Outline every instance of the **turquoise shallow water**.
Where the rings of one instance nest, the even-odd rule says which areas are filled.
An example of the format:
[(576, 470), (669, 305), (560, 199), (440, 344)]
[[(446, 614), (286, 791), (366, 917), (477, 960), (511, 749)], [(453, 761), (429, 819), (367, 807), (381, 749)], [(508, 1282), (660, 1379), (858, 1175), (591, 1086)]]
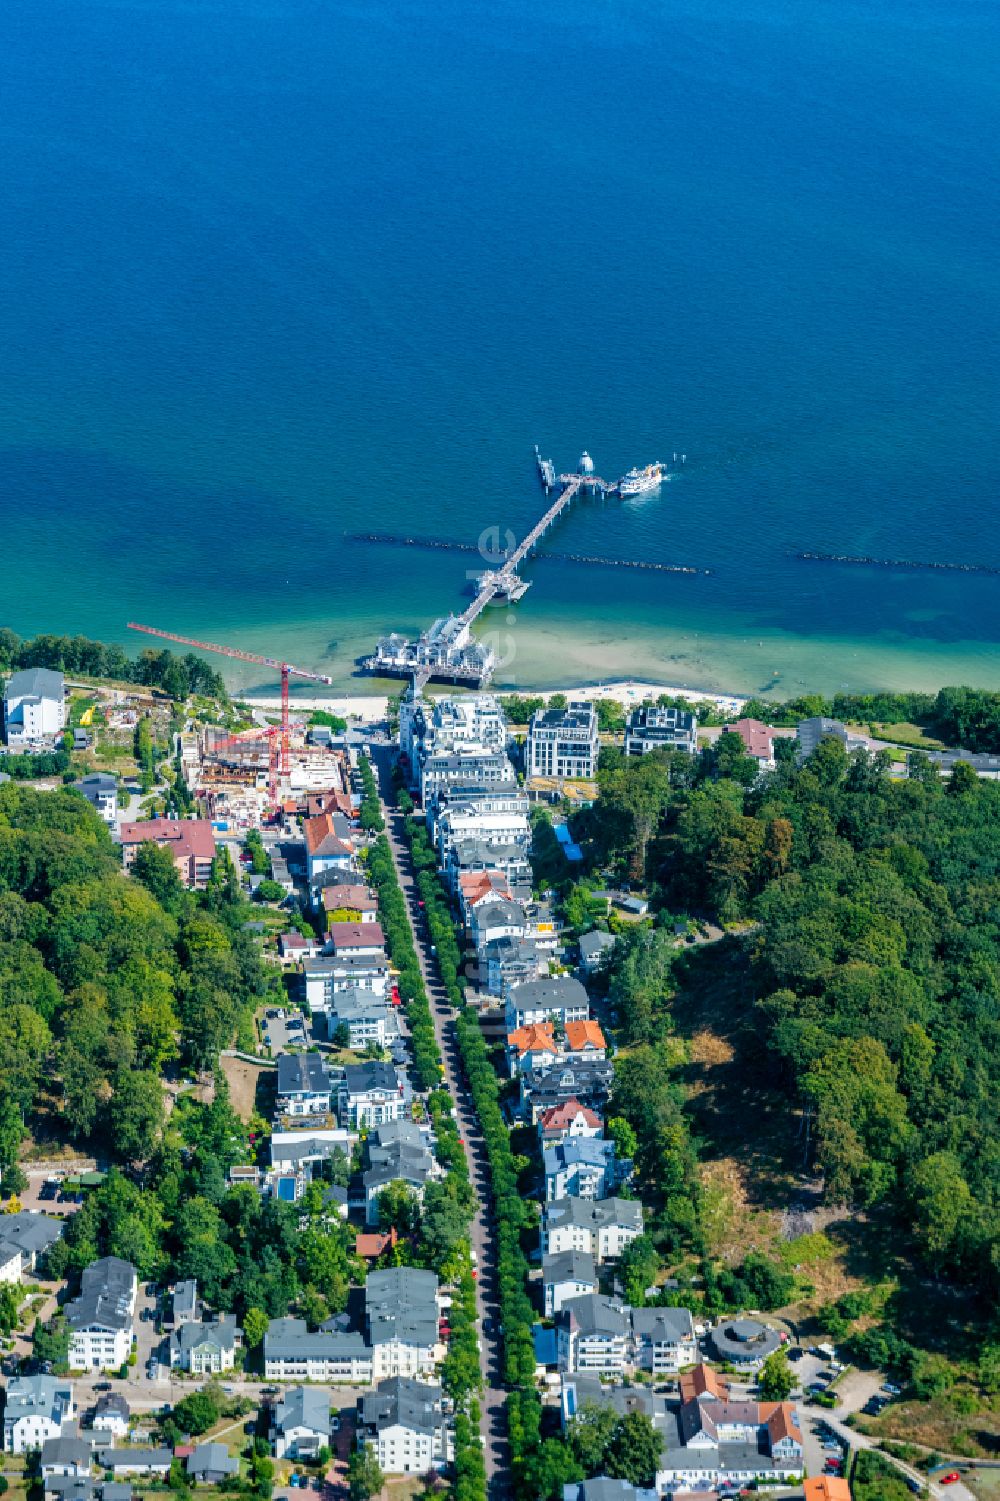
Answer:
[(993, 3), (724, 0), (568, 0), (355, 4), (326, 0), (10, 0), (0, 9), (3, 278), (0, 282), (0, 540), (5, 560), (0, 618), (22, 632), (56, 628), (123, 640), (128, 618), (287, 655), (349, 683), (354, 658), (383, 628), (416, 628), (461, 599), (467, 558), (347, 544), (345, 530), (404, 530), (473, 540), (491, 523), (523, 532), (540, 508), (531, 443), (568, 467), (586, 445), (605, 474), (684, 450), (689, 462), (656, 500), (577, 508), (550, 539), (552, 549), (698, 564), (710, 578), (590, 570), (540, 559), (516, 618), (489, 617), (509, 661), (502, 677), (523, 685), (630, 675), (736, 690), (1000, 683), (1000, 580), (981, 576), (871, 571), (798, 563), (798, 549), (1000, 564), (996, 483), (998, 23)]

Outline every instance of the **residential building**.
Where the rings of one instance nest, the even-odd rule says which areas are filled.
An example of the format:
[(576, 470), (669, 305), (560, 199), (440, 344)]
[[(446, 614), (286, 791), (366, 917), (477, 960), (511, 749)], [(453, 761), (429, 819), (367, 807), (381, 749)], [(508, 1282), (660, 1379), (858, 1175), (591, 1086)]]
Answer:
[[(43, 1261), (48, 1251), (62, 1235), (64, 1227), (62, 1222), (39, 1212), (24, 1210), (0, 1216), (0, 1281), (16, 1281), (21, 1274), (35, 1271)], [(18, 1261), (18, 1271), (12, 1276), (5, 1274), (4, 1265), (9, 1266)]]
[(852, 733), (841, 721), (823, 716), (814, 716), (799, 723), (796, 729), (796, 758), (800, 765), (813, 754), (823, 739), (832, 738), (838, 740), (849, 754), (857, 749), (867, 748), (868, 742), (864, 736)]
[(485, 812), (473, 807), (448, 805), (440, 811), (436, 824), (436, 844), (441, 862), (445, 863), (450, 852), (473, 841), (499, 858), (498, 852), (512, 847), (520, 851), (525, 860), (531, 844), (530, 825), (525, 814), (518, 812)]
[(742, 740), (746, 754), (756, 761), (761, 773), (774, 769), (775, 763), (773, 747), (774, 733), (772, 729), (754, 718), (743, 718), (733, 723), (723, 726), (724, 732), (734, 733)]
[(477, 904), (481, 902), (491, 903), (495, 900), (511, 900), (511, 894), (506, 875), (501, 871), (493, 869), (463, 871), (458, 878), (456, 886), (456, 894), (461, 910), (463, 921), (467, 927), (471, 927), (473, 913)]
[(379, 1466), (385, 1474), (424, 1474), (433, 1469), (442, 1469), (455, 1458), (451, 1421), (442, 1414), (441, 1387), (402, 1377), (391, 1377), (380, 1382), (375, 1391), (358, 1397), (357, 1437), (359, 1444), (371, 1448), (375, 1453)]
[(633, 1357), (635, 1365), (656, 1375), (675, 1375), (681, 1367), (694, 1364), (698, 1360), (697, 1345), (691, 1312), (685, 1308), (656, 1306), (632, 1310)]
[(600, 1025), (594, 1020), (568, 1021), (565, 1026), (565, 1040), (563, 1055), (568, 1060), (583, 1062), (603, 1061), (607, 1055), (607, 1044)]
[(642, 1206), (638, 1201), (613, 1198), (597, 1201), (570, 1197), (544, 1205), (541, 1238), (542, 1254), (551, 1256), (569, 1250), (585, 1251), (592, 1255), (598, 1265), (617, 1260), (626, 1246), (643, 1233), (644, 1224)]
[(109, 826), (114, 827), (118, 819), (118, 785), (115, 777), (106, 773), (92, 773), (71, 785), (88, 800), (98, 814)]
[(452, 894), (456, 892), (462, 875), (499, 872), (506, 881), (511, 894), (516, 899), (530, 899), (532, 888), (532, 873), (526, 845), (522, 843), (490, 844), (478, 838), (464, 837), (444, 850), (441, 861), (445, 882)]
[(183, 1325), (197, 1322), (200, 1317), (200, 1311), (197, 1280), (192, 1279), (179, 1282), (173, 1287), (171, 1299), (172, 1322), (175, 1330)]
[(66, 1424), (60, 1435), (46, 1439), (41, 1448), (39, 1464), (39, 1470), (43, 1480), (53, 1477), (75, 1477), (84, 1478), (89, 1476), (92, 1456), (90, 1443), (80, 1437), (74, 1424)]
[(569, 702), (566, 709), (540, 709), (532, 716), (525, 749), (525, 768), (527, 777), (591, 779), (596, 775), (599, 746), (597, 714), (593, 704), (583, 701)]
[(571, 1250), (542, 1258), (543, 1311), (546, 1318), (551, 1318), (561, 1311), (564, 1304), (574, 1298), (598, 1292), (598, 1280), (595, 1262), (591, 1254), (585, 1251)]
[[(626, 1480), (604, 1476), (599, 1476), (580, 1482), (564, 1484), (562, 1501), (656, 1501), (656, 1490), (639, 1490)], [(704, 1501), (713, 1501), (712, 1497), (706, 1497)]]
[(405, 1116), (408, 1105), (407, 1087), (403, 1078), (392, 1064), (380, 1061), (345, 1066), (338, 1088), (338, 1113), (342, 1124), (354, 1130), (367, 1129)]
[(581, 1137), (598, 1138), (603, 1137), (603, 1121), (598, 1113), (585, 1107), (574, 1097), (547, 1110), (539, 1118), (537, 1129), (540, 1148), (557, 1144), (571, 1138)]
[(311, 884), (317, 876), (330, 869), (348, 870), (352, 867), (354, 859), (354, 847), (347, 830), (346, 822), (341, 815), (326, 813), (303, 820), (303, 833), (306, 847), (307, 877)]
[(64, 676), (62, 672), (36, 667), (14, 673), (7, 681), (3, 694), (4, 728), (6, 743), (13, 749), (18, 749), (35, 742), (60, 735), (65, 725), (65, 695)]
[(479, 955), (479, 971), (480, 983), (485, 978), (488, 993), (505, 1001), (514, 988), (537, 978), (547, 970), (547, 960), (536, 939), (532, 937), (507, 937), (490, 940)]
[(185, 1467), (187, 1475), (196, 1484), (209, 1484), (216, 1485), (225, 1480), (239, 1474), (239, 1461), (230, 1455), (228, 1447), (220, 1442), (206, 1442), (196, 1446), (187, 1458)]
[(848, 1481), (841, 1476), (808, 1477), (803, 1480), (804, 1501), (851, 1501), (851, 1493)]
[(329, 1114), (334, 1083), (325, 1059), (320, 1053), (307, 1052), (292, 1054), (281, 1053), (277, 1060), (276, 1102), (279, 1114), (294, 1117)]
[(121, 1393), (109, 1392), (101, 1395), (97, 1401), (91, 1426), (96, 1433), (109, 1436), (113, 1439), (126, 1439), (129, 1429), (130, 1409), (126, 1398)]
[(377, 1382), (389, 1376), (417, 1377), (429, 1374), (444, 1353), (439, 1338), (439, 1311), (438, 1278), (434, 1272), (404, 1266), (369, 1272), (365, 1286), (366, 1320), (368, 1339), (372, 1349), (373, 1379)]
[(385, 955), (385, 940), (380, 924), (376, 921), (339, 921), (328, 923), (326, 952), (338, 958), (349, 957), (379, 958)]
[(498, 898), (479, 903), (472, 909), (471, 920), (472, 937), (478, 954), (482, 956), (488, 944), (496, 940), (523, 938), (527, 931), (527, 919), (524, 905), (512, 900)]
[(151, 1476), (165, 1480), (169, 1473), (172, 1460), (171, 1450), (167, 1448), (137, 1447), (125, 1447), (98, 1451), (98, 1462), (105, 1470), (110, 1470), (116, 1479), (129, 1475)]
[(504, 751), (469, 746), (453, 751), (444, 750), (431, 752), (421, 763), (419, 770), (419, 785), (422, 805), (426, 809), (431, 810), (449, 790), (464, 784), (510, 791), (514, 797), (520, 796), (511, 763)]
[(336, 997), (340, 992), (358, 989), (384, 999), (388, 989), (389, 973), (388, 962), (382, 957), (341, 956), (322, 955), (303, 959), (305, 997), (311, 1014), (327, 1014), (334, 1006)]
[(347, 1028), (347, 1048), (360, 1052), (370, 1045), (385, 1046), (390, 1032), (391, 1011), (387, 1001), (357, 987), (334, 993), (327, 1017), (328, 1036), (332, 1039), (341, 1025)]
[(617, 1180), (614, 1142), (584, 1137), (574, 1137), (544, 1148), (542, 1155), (545, 1180), (545, 1198), (548, 1203), (569, 1197), (585, 1199), (602, 1199), (612, 1192)]
[(596, 973), (603, 968), (615, 946), (617, 940), (615, 935), (598, 929), (593, 930), (581, 936), (579, 944), (581, 967), (587, 975)]
[[(95, 1501), (96, 1491), (94, 1482), (89, 1475), (48, 1475), (43, 1478), (43, 1494), (47, 1501)], [(102, 1487), (102, 1499), (106, 1493)]]
[(370, 1385), (372, 1380), (372, 1350), (359, 1332), (309, 1331), (303, 1319), (285, 1318), (271, 1321), (264, 1340), (264, 1371), (266, 1380), (276, 1382), (321, 1382), (331, 1384)]
[(314, 1461), (320, 1449), (330, 1447), (331, 1432), (330, 1395), (325, 1391), (303, 1386), (296, 1386), (287, 1391), (274, 1408), (274, 1444), (276, 1457), (300, 1461)]
[(226, 1316), (199, 1323), (187, 1323), (171, 1332), (169, 1343), (169, 1361), (171, 1367), (202, 1376), (217, 1374), (234, 1368), (236, 1348), (241, 1344), (242, 1335), (234, 1316)]
[(66, 1306), (66, 1321), (70, 1331), (68, 1365), (75, 1370), (108, 1370), (123, 1366), (131, 1350), (137, 1291), (137, 1278), (134, 1266), (112, 1255), (94, 1262), (82, 1272), (80, 1295)]
[(3, 1447), (7, 1453), (18, 1454), (40, 1447), (49, 1439), (59, 1437), (64, 1425), (74, 1420), (75, 1410), (72, 1382), (46, 1374), (13, 1378), (8, 1382), (3, 1419)]
[(537, 979), (516, 987), (509, 992), (505, 1009), (505, 1018), (509, 1032), (538, 1022), (557, 1021), (564, 1027), (570, 1022), (588, 1020), (590, 1015), (589, 998), (583, 985), (574, 978), (564, 975)]
[(674, 707), (644, 705), (632, 710), (628, 716), (624, 746), (626, 756), (635, 756), (658, 750), (681, 750), (693, 756), (697, 753), (697, 718), (694, 713)]
[(627, 1311), (619, 1300), (591, 1293), (566, 1301), (556, 1317), (558, 1364), (561, 1371), (611, 1375), (623, 1373), (627, 1363), (629, 1346), (629, 1320)]
[(331, 916), (328, 920), (367, 922), (373, 922), (377, 920), (378, 906), (377, 899), (367, 886), (360, 884), (325, 885), (319, 889), (321, 904), (327, 914), (344, 914), (335, 919)]
[(22, 1268), (22, 1255), (20, 1249), (8, 1243), (0, 1242), (0, 1283), (13, 1284), (19, 1281)]
[(515, 1078), (523, 1071), (545, 1066), (555, 1061), (559, 1054), (559, 1049), (556, 1043), (552, 1024), (548, 1022), (525, 1025), (507, 1034), (506, 1051), (508, 1067), (511, 1077)]
[(124, 870), (131, 871), (139, 846), (150, 841), (170, 851), (181, 882), (189, 889), (204, 889), (208, 885), (216, 852), (213, 830), (210, 820), (154, 818), (143, 822), (127, 822), (122, 824), (119, 835), (122, 847)]
[(614, 1070), (611, 1061), (571, 1062), (558, 1059), (546, 1067), (522, 1072), (520, 1076), (520, 1111), (533, 1126), (545, 1111), (572, 1098), (591, 1109), (601, 1110), (611, 1090)]
[(392, 1183), (401, 1182), (422, 1202), (426, 1185), (436, 1172), (435, 1160), (425, 1146), (402, 1141), (390, 1142), (384, 1146), (374, 1145), (369, 1138), (368, 1149), (370, 1167), (363, 1175), (366, 1221), (368, 1225), (377, 1225), (379, 1221), (379, 1197)]

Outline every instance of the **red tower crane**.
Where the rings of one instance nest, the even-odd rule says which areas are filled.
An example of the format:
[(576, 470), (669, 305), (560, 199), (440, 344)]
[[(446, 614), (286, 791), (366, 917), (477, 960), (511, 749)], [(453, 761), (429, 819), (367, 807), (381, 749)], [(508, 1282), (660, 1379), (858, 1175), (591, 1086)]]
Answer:
[(281, 775), (287, 777), (290, 767), (289, 700), (289, 675), (322, 682), (329, 685), (333, 682), (329, 676), (309, 670), (300, 668), (279, 659), (189, 637), (134, 622), (128, 622), (128, 628), (163, 639), (233, 658), (270, 667), (281, 673)]

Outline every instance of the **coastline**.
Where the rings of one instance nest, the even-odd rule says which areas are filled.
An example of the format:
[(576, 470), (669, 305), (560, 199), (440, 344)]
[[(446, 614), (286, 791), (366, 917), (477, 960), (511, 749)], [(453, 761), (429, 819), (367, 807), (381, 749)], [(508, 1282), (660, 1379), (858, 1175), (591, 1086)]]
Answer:
[[(689, 689), (663, 683), (624, 679), (577, 687), (558, 687), (536, 690), (516, 690), (488, 689), (502, 696), (540, 697), (547, 701), (560, 692), (568, 698), (589, 701), (610, 697), (631, 707), (662, 694), (684, 698), (692, 702), (709, 702), (726, 712), (737, 712), (746, 701), (746, 697)], [(290, 712), (322, 710), (365, 723), (375, 722), (385, 716), (390, 694), (332, 695), (328, 697), (293, 697)], [(280, 696), (236, 695), (237, 700), (255, 708), (280, 711)], [(445, 684), (434, 684), (437, 697), (453, 691)]]

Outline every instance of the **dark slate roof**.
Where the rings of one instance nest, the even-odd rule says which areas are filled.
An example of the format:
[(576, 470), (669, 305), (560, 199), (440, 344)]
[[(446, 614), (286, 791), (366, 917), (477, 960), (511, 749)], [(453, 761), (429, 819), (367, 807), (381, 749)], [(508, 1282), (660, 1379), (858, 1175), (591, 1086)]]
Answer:
[(363, 1425), (378, 1431), (398, 1424), (412, 1431), (430, 1434), (440, 1427), (443, 1421), (440, 1409), (441, 1388), (405, 1378), (389, 1378), (379, 1383), (375, 1390), (360, 1397), (358, 1403), (360, 1420)]

